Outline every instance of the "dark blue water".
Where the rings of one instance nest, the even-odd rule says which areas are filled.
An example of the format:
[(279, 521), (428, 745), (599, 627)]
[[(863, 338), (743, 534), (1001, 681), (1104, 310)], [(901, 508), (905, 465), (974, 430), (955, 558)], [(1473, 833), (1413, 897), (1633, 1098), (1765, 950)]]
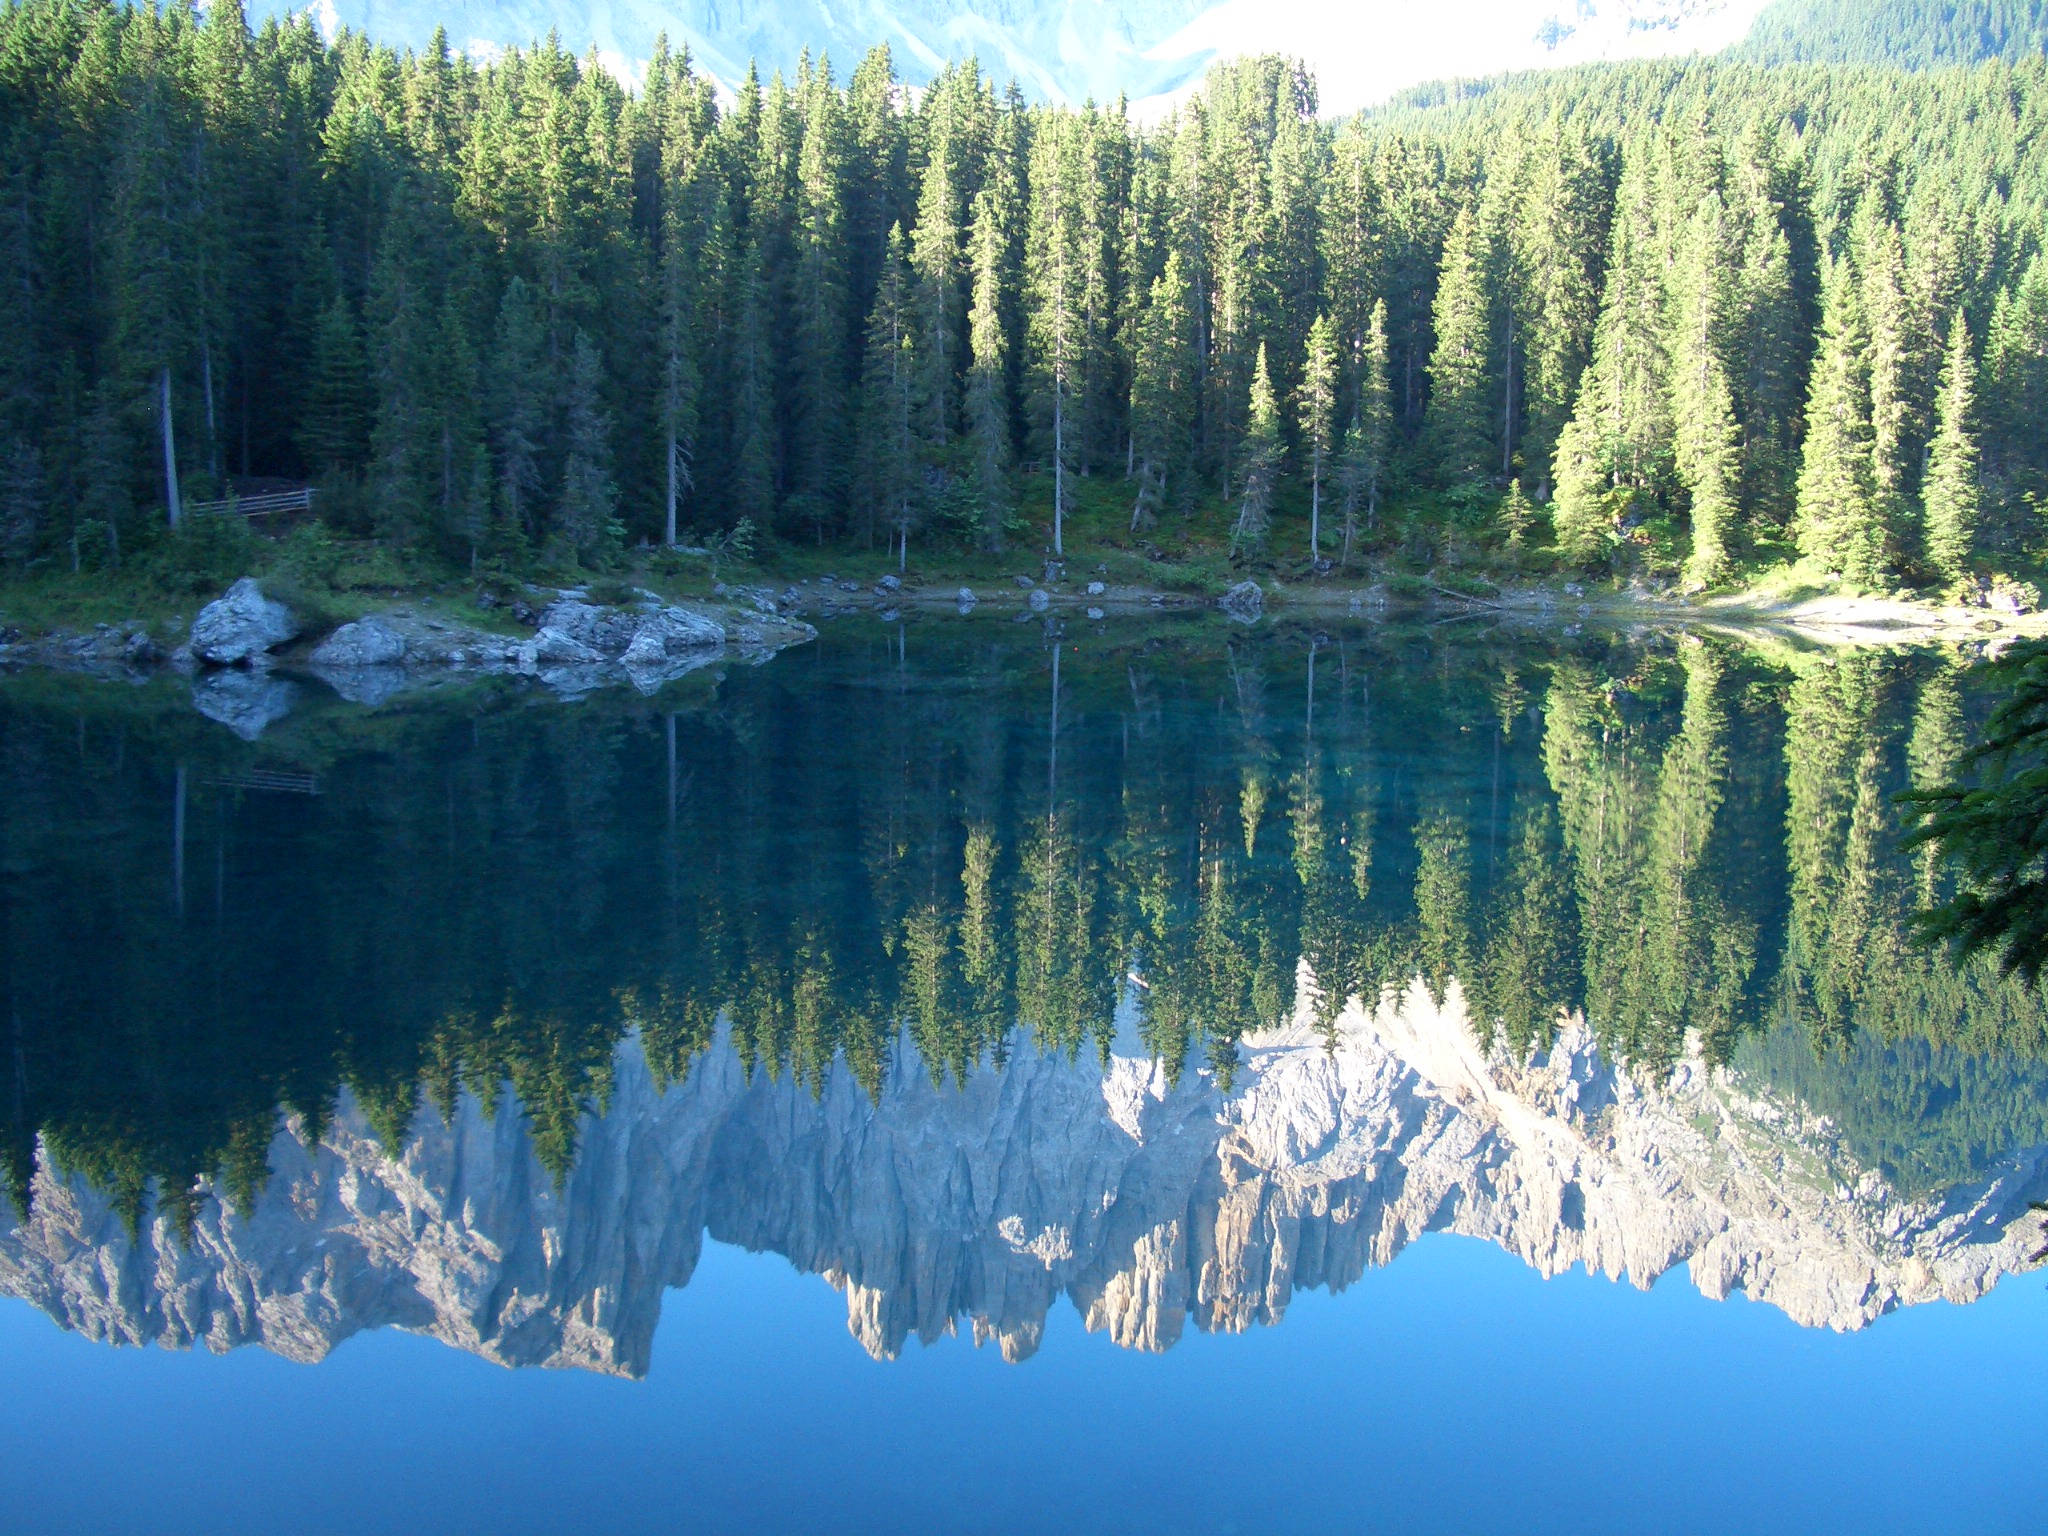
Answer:
[(2048, 1289), (2033, 1269), (2048, 1178), (2048, 1080), (2039, 1000), (1904, 942), (1905, 924), (1944, 876), (1902, 847), (1894, 793), (1955, 761), (1983, 707), (1962, 656), (1811, 657), (1716, 640), (1175, 631), (1061, 637), (931, 624), (829, 631), (818, 647), (644, 698), (512, 687), (356, 708), (304, 685), (295, 713), (248, 743), (195, 714), (183, 693), (20, 678), (0, 689), (0, 939), (9, 1048), (0, 1063), (8, 1179), (0, 1280), (0, 1431), (11, 1473), (0, 1528), (30, 1531), (2034, 1531)]

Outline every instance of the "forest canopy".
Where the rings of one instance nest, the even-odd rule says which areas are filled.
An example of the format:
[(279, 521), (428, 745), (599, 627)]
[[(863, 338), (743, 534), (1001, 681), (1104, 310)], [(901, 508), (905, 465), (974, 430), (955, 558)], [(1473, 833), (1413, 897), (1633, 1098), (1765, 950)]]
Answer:
[(402, 55), (348, 31), (326, 43), (305, 17), (250, 28), (238, 7), (15, 0), (0, 12), (0, 262), (11, 300), (0, 338), (0, 563), (17, 571), (111, 563), (160, 539), (180, 504), (278, 481), (317, 484), (330, 527), (448, 567), (610, 566), (628, 549), (746, 526), (790, 542), (1000, 547), (1042, 527), (1054, 551), (1080, 484), (1121, 483), (1133, 536), (1172, 520), (1210, 527), (1241, 561), (1269, 559), (1282, 534), (1313, 556), (1401, 555), (1418, 519), (1490, 550), (1548, 537), (1566, 563), (1619, 570), (1659, 560), (1695, 585), (1798, 552), (1863, 586), (1958, 585), (1989, 569), (2033, 569), (2048, 478), (2048, 186), (2042, 57), (1930, 72), (1697, 60), (1590, 67), (1500, 82), (1331, 124), (1302, 65), (1267, 57), (1217, 67), (1198, 96), (1156, 126), (1111, 106), (1037, 106), (963, 62), (911, 92), (878, 49), (841, 77), (826, 59), (721, 93), (664, 44), (636, 89), (548, 40), (481, 64), (441, 46)]

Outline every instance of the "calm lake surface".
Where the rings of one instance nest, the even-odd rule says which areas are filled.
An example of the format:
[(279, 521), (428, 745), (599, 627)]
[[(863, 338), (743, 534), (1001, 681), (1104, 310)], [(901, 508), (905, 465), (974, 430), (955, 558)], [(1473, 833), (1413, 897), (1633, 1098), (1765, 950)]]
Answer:
[(24, 673), (0, 689), (0, 1437), (11, 1472), (0, 1528), (28, 1531), (2038, 1531), (2040, 1428), (2047, 1418), (2048, 1009), (2025, 991), (1913, 948), (1908, 923), (1943, 877), (1900, 843), (1899, 792), (1952, 773), (1987, 706), (1960, 652), (1824, 653), (1777, 641), (1400, 626), (1061, 625), (994, 617), (832, 622), (817, 644), (639, 693), (503, 680), (358, 704), (297, 678), (254, 741), (204, 716), (176, 677), (138, 686)]

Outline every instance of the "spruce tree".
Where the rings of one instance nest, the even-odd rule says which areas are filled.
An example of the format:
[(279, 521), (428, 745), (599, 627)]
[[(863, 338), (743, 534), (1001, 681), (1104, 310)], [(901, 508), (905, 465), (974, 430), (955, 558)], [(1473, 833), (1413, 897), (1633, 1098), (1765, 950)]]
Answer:
[(36, 552), (42, 540), (45, 515), (45, 489), (42, 459), (38, 447), (20, 436), (11, 436), (0, 440), (0, 567), (24, 567)]
[(619, 531), (616, 522), (616, 490), (612, 479), (611, 420), (602, 403), (603, 368), (601, 359), (589, 336), (579, 328), (574, 337), (564, 404), (563, 436), (566, 449), (556, 527), (572, 556), (587, 564), (601, 564), (618, 541)]
[(1980, 511), (1979, 458), (1975, 430), (1975, 370), (1966, 319), (1959, 310), (1950, 322), (1950, 345), (1939, 388), (1936, 428), (1923, 490), (1923, 539), (1928, 564), (1942, 580), (1952, 586), (1962, 581), (1967, 573)]
[(1605, 550), (1623, 502), (1641, 502), (1655, 495), (1670, 456), (1672, 435), (1665, 342), (1665, 287), (1648, 145), (1631, 148), (1617, 197), (1605, 285), (1591, 363), (1583, 376), (1575, 412), (1559, 439), (1553, 477), (1556, 490), (1555, 526), (1560, 548), (1574, 561), (1588, 562)]
[(531, 541), (539, 533), (540, 503), (543, 482), (541, 459), (546, 422), (542, 371), (543, 341), (540, 317), (530, 288), (516, 276), (507, 285), (497, 316), (487, 399), (491, 448), (496, 465), (497, 499), (502, 516), (517, 541)]
[(1495, 456), (1494, 403), (1489, 355), (1491, 322), (1486, 278), (1487, 246), (1471, 209), (1459, 211), (1446, 242), (1434, 311), (1435, 346), (1430, 359), (1430, 395), (1424, 428), (1429, 450), (1442, 477), (1449, 484), (1473, 483), (1489, 477)]
[(1669, 345), (1675, 468), (1691, 499), (1691, 549), (1685, 567), (1687, 581), (1698, 586), (1710, 585), (1725, 574), (1737, 504), (1740, 468), (1740, 441), (1724, 355), (1732, 303), (1733, 262), (1720, 195), (1710, 191), (1696, 208), (1682, 236), (1671, 282), (1673, 327)]
[(1881, 210), (1876, 197), (1866, 196), (1859, 210), (1855, 242), (1868, 377), (1871, 424), (1871, 461), (1877, 501), (1877, 516), (1888, 544), (1903, 531), (1913, 463), (1917, 458), (1917, 432), (1912, 410), (1912, 384), (1908, 374), (1911, 347), (1907, 299), (1904, 289), (1903, 255), (1897, 230)]
[(1311, 327), (1299, 395), (1299, 439), (1311, 485), (1311, 563), (1320, 561), (1320, 524), (1323, 485), (1336, 446), (1334, 424), (1337, 384), (1337, 365), (1333, 325), (1328, 315), (1319, 316)]
[(911, 265), (916, 277), (918, 317), (918, 355), (923, 373), (920, 388), (926, 419), (923, 435), (936, 447), (943, 448), (951, 434), (955, 398), (956, 340), (960, 317), (961, 265), (958, 172), (954, 162), (954, 146), (943, 122), (928, 149), (928, 158), (921, 181), (916, 226), (910, 242)]
[(1987, 466), (2011, 486), (2016, 498), (2028, 495), (2048, 500), (2048, 432), (2041, 427), (2048, 418), (2048, 254), (2035, 254), (2016, 284), (1999, 292), (1986, 342), (1986, 397), (1984, 410)]
[(1185, 509), (1193, 495), (1192, 439), (1196, 393), (1193, 321), (1181, 253), (1172, 250), (1151, 287), (1149, 301), (1136, 318), (1137, 335), (1130, 408), (1132, 447), (1138, 482), (1131, 523), (1133, 533), (1152, 527), (1160, 509), (1171, 501)]
[(1048, 449), (1053, 479), (1052, 554), (1057, 558), (1064, 554), (1063, 529), (1070, 502), (1069, 478), (1078, 446), (1070, 417), (1081, 379), (1085, 351), (1084, 308), (1086, 282), (1080, 179), (1074, 129), (1063, 115), (1042, 119), (1032, 145), (1030, 224), (1027, 250), (1030, 324), (1033, 358), (1031, 397), (1034, 417)]
[(1831, 261), (1825, 273), (1821, 348), (1814, 366), (1807, 410), (1807, 430), (1798, 489), (1795, 531), (1801, 553), (1834, 567), (1853, 582), (1872, 586), (1883, 582), (1889, 564), (1873, 456), (1868, 347), (1854, 275), (1846, 260)]
[(970, 241), (972, 268), (972, 304), (969, 315), (969, 368), (966, 392), (967, 428), (974, 447), (975, 494), (979, 543), (989, 553), (1001, 550), (1004, 524), (1012, 506), (1011, 441), (1004, 306), (1003, 275), (1008, 241), (996, 192), (985, 187), (976, 197)]
[(1266, 345), (1261, 342), (1251, 383), (1246, 428), (1237, 456), (1239, 513), (1232, 530), (1231, 549), (1234, 560), (1263, 551), (1270, 529), (1274, 498), (1283, 457), (1278, 407), (1268, 365)]
[(907, 540), (919, 517), (922, 483), (922, 456), (918, 430), (922, 404), (916, 341), (918, 320), (908, 246), (899, 224), (890, 230), (874, 306), (867, 329), (862, 378), (860, 461), (863, 493), (870, 526), (885, 525), (899, 551), (899, 569), (907, 566)]
[(308, 472), (319, 479), (333, 480), (353, 470), (362, 460), (367, 436), (368, 380), (358, 328), (346, 300), (338, 294), (319, 314), (295, 436)]

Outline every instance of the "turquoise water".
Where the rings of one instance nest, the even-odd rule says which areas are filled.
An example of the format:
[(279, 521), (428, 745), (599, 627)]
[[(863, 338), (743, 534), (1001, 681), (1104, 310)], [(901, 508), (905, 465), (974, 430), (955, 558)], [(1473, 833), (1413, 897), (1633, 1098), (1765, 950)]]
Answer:
[(1931, 652), (1837, 656), (1721, 640), (1402, 629), (1043, 631), (1038, 624), (853, 621), (766, 665), (568, 700), (513, 682), (353, 706), (301, 678), (290, 714), (247, 742), (196, 712), (185, 689), (22, 676), (0, 685), (0, 938), (12, 1080), (0, 1083), (9, 1209), (0, 1245), (0, 1410), (17, 1477), (5, 1525), (32, 1530), (1398, 1530), (2034, 1529), (2024, 1443), (2042, 1410), (2038, 1200), (2048, 1188), (2048, 1041), (2036, 998), (1911, 947), (1905, 924), (1943, 877), (1900, 846), (1895, 793), (1952, 767), (1983, 709), (1965, 657)]

